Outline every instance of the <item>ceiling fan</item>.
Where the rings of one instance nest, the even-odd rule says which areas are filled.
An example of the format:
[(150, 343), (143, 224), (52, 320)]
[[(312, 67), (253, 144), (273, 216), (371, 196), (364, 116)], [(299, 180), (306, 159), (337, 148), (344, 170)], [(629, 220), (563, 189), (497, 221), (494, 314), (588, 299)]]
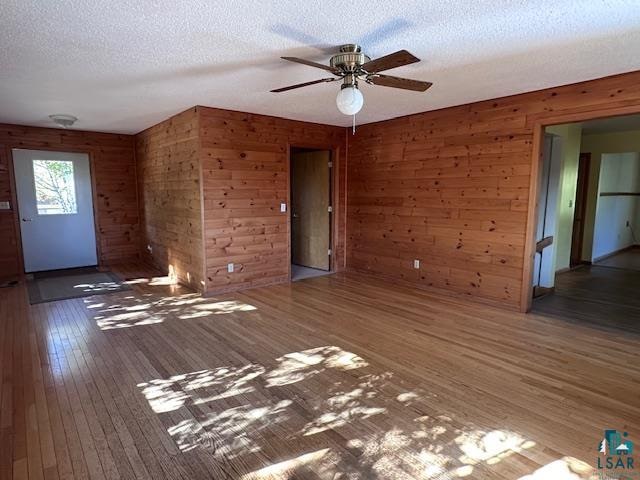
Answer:
[(322, 69), (330, 72), (335, 76), (270, 90), (277, 93), (321, 83), (331, 82), (342, 79), (343, 83), (336, 99), (338, 109), (345, 115), (354, 115), (360, 111), (364, 102), (363, 96), (358, 87), (358, 81), (362, 80), (370, 84), (422, 92), (431, 87), (433, 83), (380, 74), (380, 72), (421, 61), (405, 49), (373, 60), (362, 52), (361, 47), (355, 44), (341, 45), (339, 53), (331, 57), (330, 64), (326, 65), (295, 57), (281, 57), (282, 59)]

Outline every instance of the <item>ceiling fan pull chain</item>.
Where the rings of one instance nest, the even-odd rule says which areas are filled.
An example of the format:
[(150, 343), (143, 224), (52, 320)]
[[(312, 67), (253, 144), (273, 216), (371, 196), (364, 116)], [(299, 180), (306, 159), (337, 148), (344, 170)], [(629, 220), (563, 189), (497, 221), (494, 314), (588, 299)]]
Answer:
[(354, 113), (353, 118), (353, 124), (352, 129), (353, 127), (352, 134), (355, 135), (356, 127), (356, 116)]

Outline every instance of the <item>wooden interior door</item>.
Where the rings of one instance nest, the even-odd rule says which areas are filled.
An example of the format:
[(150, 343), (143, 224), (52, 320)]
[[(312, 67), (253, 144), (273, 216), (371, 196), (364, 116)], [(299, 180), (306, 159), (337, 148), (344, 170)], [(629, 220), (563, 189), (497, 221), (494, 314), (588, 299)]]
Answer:
[(330, 239), (330, 151), (293, 151), (291, 155), (291, 202), (292, 236), (291, 248), (293, 264), (329, 271), (330, 267), (329, 257)]
[(590, 162), (590, 153), (580, 153), (576, 193), (574, 218), (573, 222), (572, 239), (570, 261), (570, 265), (573, 266), (582, 263), (582, 251), (584, 232), (586, 210), (588, 195), (588, 189)]

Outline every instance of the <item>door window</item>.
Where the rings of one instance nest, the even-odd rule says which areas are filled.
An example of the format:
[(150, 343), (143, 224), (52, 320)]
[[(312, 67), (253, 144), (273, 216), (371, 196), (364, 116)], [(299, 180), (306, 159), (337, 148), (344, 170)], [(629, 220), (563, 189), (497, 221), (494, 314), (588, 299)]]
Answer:
[(72, 161), (56, 160), (39, 160), (33, 159), (33, 165), (37, 212), (40, 215), (77, 214), (77, 209), (76, 194), (74, 178), (74, 167)]

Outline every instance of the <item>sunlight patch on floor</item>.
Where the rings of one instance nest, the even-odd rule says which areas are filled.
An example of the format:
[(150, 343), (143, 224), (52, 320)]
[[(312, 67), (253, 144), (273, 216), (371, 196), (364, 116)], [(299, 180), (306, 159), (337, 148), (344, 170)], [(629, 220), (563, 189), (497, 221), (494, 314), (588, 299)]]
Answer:
[(256, 404), (233, 407), (219, 412), (207, 414), (204, 418), (192, 418), (183, 420), (168, 429), (168, 433), (173, 439), (181, 451), (185, 452), (200, 448), (210, 452), (220, 459), (236, 458), (240, 454), (244, 455), (261, 451), (260, 436), (257, 432), (268, 430), (283, 422), (288, 418), (286, 410), (291, 404), (291, 400), (282, 400), (273, 404), (260, 405)]
[[(321, 449), (315, 451), (300, 455), (294, 458), (280, 462), (274, 464), (243, 476), (240, 480), (258, 480), (262, 479), (279, 480), (288, 480), (304, 473), (304, 470), (309, 470), (314, 472), (316, 476), (320, 476), (318, 470), (322, 468), (326, 468), (326, 458), (331, 450), (327, 449)], [(325, 460), (325, 466), (313, 465), (321, 460)]]
[[(255, 364), (251, 364), (237, 369), (226, 367), (210, 370), (204, 370), (173, 376), (167, 379), (156, 379), (136, 385), (139, 387), (155, 413), (164, 413), (176, 410), (182, 407), (189, 398), (193, 404), (201, 404), (237, 395), (247, 394), (253, 391), (254, 387), (247, 384), (265, 372), (264, 367)], [(210, 396), (200, 396), (194, 391), (207, 388), (220, 393)]]
[(472, 465), (482, 461), (491, 464), (497, 463), (504, 457), (535, 445), (533, 442), (527, 442), (520, 436), (514, 433), (497, 430), (487, 432), (476, 430), (477, 431), (466, 432), (455, 439), (456, 444), (458, 445), (463, 455), (460, 459), (465, 464)]
[[(287, 478), (311, 476), (315, 478), (365, 480), (371, 478), (415, 479), (472, 478), (486, 474), (488, 468), (499, 468), (499, 463), (510, 455), (534, 447), (535, 443), (514, 432), (500, 429), (479, 429), (469, 425), (462, 426), (445, 414), (431, 415), (419, 414), (432, 395), (419, 389), (402, 391), (395, 383), (392, 372), (372, 372), (368, 361), (337, 346), (328, 345), (289, 353), (275, 359), (275, 364), (269, 368), (259, 364), (249, 364), (239, 367), (228, 366), (175, 375), (166, 379), (154, 379), (137, 385), (154, 412), (173, 420), (167, 431), (181, 452), (200, 450), (212, 456), (212, 461), (228, 461), (241, 456), (243, 462), (258, 461), (260, 467), (241, 478)], [(264, 465), (273, 441), (288, 444), (291, 458)], [(309, 443), (326, 447), (324, 433), (332, 429), (347, 439), (343, 446), (309, 451)], [(411, 423), (394, 425), (395, 412), (416, 409), (416, 415)], [(371, 432), (358, 437), (348, 437), (355, 427), (359, 432)], [(317, 391), (317, 385), (327, 386), (323, 391)], [(278, 398), (284, 394), (291, 398)]]
[(74, 289), (79, 289), (83, 292), (100, 292), (109, 291), (120, 290), (120, 285), (116, 282), (101, 282), (97, 283), (84, 283), (78, 284), (73, 286)]
[(143, 277), (134, 279), (129, 279), (124, 282), (130, 285), (143, 284), (147, 284), (151, 286), (170, 286), (177, 285), (178, 283), (177, 279), (169, 276), (159, 276), (147, 278)]
[(338, 428), (347, 424), (356, 419), (364, 420), (375, 415), (382, 414), (388, 410), (384, 407), (377, 406), (370, 400), (376, 396), (372, 395), (361, 388), (357, 388), (350, 391), (341, 391), (330, 397), (325, 400), (321, 408), (322, 413), (315, 419), (305, 425), (301, 432), (303, 436), (314, 435), (330, 429)]
[(217, 315), (238, 312), (245, 312), (257, 310), (254, 306), (235, 301), (222, 301), (218, 302), (211, 302), (198, 304), (193, 306), (193, 311), (187, 314), (181, 315), (177, 318), (186, 319), (210, 316), (212, 314)]
[(204, 319), (220, 315), (235, 314), (239, 315), (248, 314), (257, 310), (256, 306), (233, 300), (216, 301), (215, 299), (205, 298), (195, 292), (181, 295), (160, 297), (156, 295), (148, 294), (138, 297), (128, 296), (120, 300), (120, 304), (111, 304), (107, 306), (103, 303), (89, 298), (84, 301), (98, 327), (103, 330), (126, 328), (156, 324), (172, 320)]
[[(207, 445), (218, 454), (237, 454), (242, 451), (253, 451), (256, 447), (254, 437), (257, 432), (288, 420), (290, 416), (287, 410), (292, 402), (288, 400), (274, 402), (269, 395), (267, 400), (261, 392), (268, 388), (280, 387), (299, 382), (327, 371), (342, 372), (364, 367), (368, 364), (359, 356), (335, 346), (324, 346), (283, 355), (276, 360), (276, 365), (270, 369), (258, 364), (250, 364), (240, 367), (228, 366), (176, 375), (166, 379), (154, 379), (137, 385), (155, 413), (164, 414), (194, 405), (204, 409), (208, 414), (184, 420), (170, 428), (169, 432), (183, 452)], [(365, 418), (384, 412), (384, 408), (379, 408), (365, 403), (373, 396), (361, 389), (371, 381), (365, 374), (361, 388), (350, 391), (339, 391), (328, 397), (326, 403), (318, 406), (318, 417), (307, 424), (301, 424), (296, 434), (313, 434), (312, 429), (320, 431), (342, 425), (356, 418)], [(240, 405), (211, 412), (205, 405), (231, 398)], [(194, 409), (188, 409), (191, 417)]]
[(594, 469), (586, 463), (575, 458), (571, 457), (564, 457), (564, 458), (554, 461), (540, 468), (531, 474), (521, 477), (517, 480), (587, 480), (595, 478)]
[(277, 359), (279, 363), (278, 367), (265, 375), (268, 387), (282, 386), (296, 383), (316, 374), (321, 373), (325, 368), (333, 369), (348, 370), (362, 368), (368, 365), (362, 358), (352, 353), (347, 352), (336, 346), (325, 346), (287, 354)]

